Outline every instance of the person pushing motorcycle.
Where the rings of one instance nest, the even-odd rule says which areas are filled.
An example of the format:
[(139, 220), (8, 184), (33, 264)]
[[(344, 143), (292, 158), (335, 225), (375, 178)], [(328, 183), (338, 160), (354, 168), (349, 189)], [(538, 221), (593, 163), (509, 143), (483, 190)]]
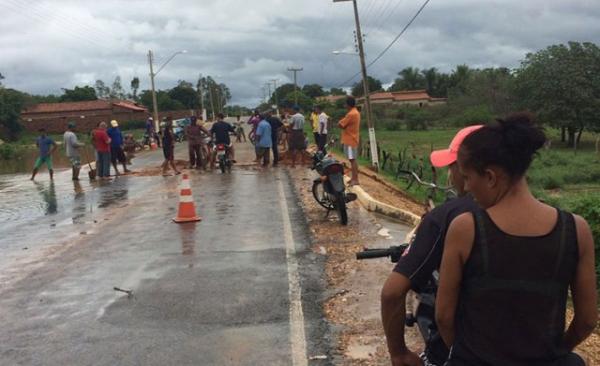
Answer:
[[(214, 138), (214, 142), (216, 145), (221, 144), (225, 145), (230, 158), (232, 163), (235, 163), (235, 153), (234, 148), (229, 135), (231, 133), (235, 135), (236, 131), (234, 127), (230, 124), (224, 121), (224, 116), (221, 112), (217, 116), (218, 121), (214, 123), (210, 130), (210, 136)], [(214, 168), (214, 164), (216, 155), (216, 148), (212, 153), (211, 168)]]
[(405, 366), (430, 365), (441, 366), (447, 357), (447, 350), (439, 334), (435, 339), (430, 339), (424, 353), (420, 356), (407, 348), (404, 337), (406, 310), (406, 297), (410, 289), (418, 293), (426, 287), (433, 272), (439, 268), (442, 259), (444, 239), (449, 225), (453, 219), (463, 213), (471, 211), (478, 207), (471, 197), (465, 194), (463, 178), (458, 170), (457, 162), (457, 154), (460, 146), (465, 137), (483, 126), (478, 125), (468, 127), (459, 131), (453, 139), (448, 149), (431, 152), (430, 160), (434, 167), (448, 167), (450, 182), (458, 194), (458, 198), (450, 200), (432, 210), (424, 216), (411, 243), (386, 281), (381, 292), (381, 304), (382, 320), (389, 352), (393, 366)]

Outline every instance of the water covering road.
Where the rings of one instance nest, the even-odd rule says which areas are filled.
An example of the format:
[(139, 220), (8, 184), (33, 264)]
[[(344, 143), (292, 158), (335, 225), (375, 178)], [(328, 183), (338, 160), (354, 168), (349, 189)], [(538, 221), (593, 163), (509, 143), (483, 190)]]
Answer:
[[(26, 175), (0, 175), (0, 320), (0, 365), (307, 365), (309, 356), (326, 354), (330, 347), (327, 323), (323, 322), (319, 302), (323, 296), (322, 263), (308, 248), (309, 240), (300, 208), (285, 170), (262, 171), (248, 167), (236, 169), (230, 174), (192, 172), (191, 179), (197, 210), (204, 219), (201, 223), (178, 225), (171, 222), (177, 211), (179, 177), (122, 177), (106, 183), (90, 183), (85, 179), (78, 185), (70, 181), (70, 172), (57, 172), (54, 183), (49, 183), (47, 174), (39, 173), (36, 183), (29, 182)], [(157, 165), (162, 157), (159, 151), (139, 156), (134, 167)], [(239, 160), (251, 159), (250, 146), (238, 147)], [(133, 296), (114, 291), (113, 286), (133, 291)], [(332, 363), (330, 359), (310, 361), (311, 365)]]

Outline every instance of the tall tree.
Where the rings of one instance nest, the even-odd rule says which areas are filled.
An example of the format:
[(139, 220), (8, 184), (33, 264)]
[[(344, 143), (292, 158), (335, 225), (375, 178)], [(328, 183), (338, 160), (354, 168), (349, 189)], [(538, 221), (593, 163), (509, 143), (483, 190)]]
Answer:
[(168, 92), (170, 98), (174, 100), (178, 101), (188, 109), (193, 109), (198, 108), (199, 104), (197, 93), (192, 84), (184, 80), (180, 80), (177, 86)]
[(106, 85), (103, 81), (99, 79), (100, 80), (96, 80), (95, 85), (95, 89), (97, 97), (101, 99), (106, 99), (110, 97), (110, 88), (106, 86)]
[(317, 97), (319, 97), (325, 95), (325, 93), (322, 86), (318, 84), (307, 84), (302, 87), (302, 89), (303, 93), (313, 99)]
[(329, 92), (330, 95), (339, 96), (348, 94), (344, 90), (340, 88), (334, 88), (336, 87), (332, 88), (331, 88)]
[(138, 77), (136, 75), (131, 81), (130, 85), (132, 92), (132, 98), (136, 103), (138, 100), (137, 92), (139, 91), (140, 81)]
[[(19, 121), (20, 119), (20, 115), (24, 102), (24, 94), (15, 90), (6, 88), (0, 83), (0, 133), (4, 133), (2, 137), (11, 140), (16, 139), (23, 128)], [(0, 73), (0, 81), (4, 78)]]
[(556, 127), (564, 128), (568, 134), (568, 145), (575, 148), (584, 128), (597, 129), (600, 119), (600, 48), (592, 43), (570, 42), (566, 44), (554, 45), (535, 53), (528, 54), (517, 71), (516, 92), (523, 105), (538, 113), (542, 120), (546, 121)]
[(2, 81), (5, 77), (0, 73), (0, 88), (2, 85)]
[[(368, 84), (369, 94), (378, 91), (382, 90), (382, 85), (381, 81), (370, 76), (367, 77)], [(360, 97), (364, 95), (364, 89), (362, 80), (359, 82), (355, 83), (352, 89), (352, 95), (356, 97)]]
[(389, 91), (416, 90), (425, 88), (425, 79), (418, 68), (406, 67), (398, 73), (399, 77), (397, 78), (389, 89)]
[(98, 99), (94, 88), (90, 86), (85, 86), (81, 87), (77, 86), (73, 89), (69, 89), (63, 88), (63, 94), (60, 98), (60, 102), (70, 102), (85, 101), (96, 100)]
[(112, 87), (110, 91), (110, 98), (119, 99), (125, 99), (126, 95), (121, 82), (121, 78), (120, 76), (116, 76), (115, 80), (113, 82)]

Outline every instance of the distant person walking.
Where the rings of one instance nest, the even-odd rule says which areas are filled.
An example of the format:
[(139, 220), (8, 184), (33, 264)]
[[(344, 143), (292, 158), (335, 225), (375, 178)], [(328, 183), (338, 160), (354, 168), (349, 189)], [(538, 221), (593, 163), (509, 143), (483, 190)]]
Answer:
[(156, 131), (154, 127), (154, 122), (152, 117), (148, 117), (145, 127), (145, 133), (148, 139), (148, 145), (150, 145), (150, 139), (154, 139), (156, 142), (158, 147), (161, 147), (161, 144), (160, 137)]
[(246, 136), (241, 120), (241, 116), (238, 115), (236, 118), (237, 119), (235, 123), (236, 133), (236, 141), (238, 142), (242, 142), (242, 138), (243, 138), (243, 142), (246, 142)]
[(200, 169), (206, 166), (207, 161), (203, 161), (201, 152), (203, 148), (203, 143), (204, 135), (209, 135), (209, 131), (204, 128), (199, 120), (194, 116), (190, 117), (191, 123), (190, 125), (186, 127), (186, 131), (185, 131), (188, 143), (189, 163), (189, 168), (191, 169), (195, 168)]
[(67, 131), (64, 133), (63, 138), (66, 154), (67, 158), (70, 160), (72, 167), (72, 181), (79, 181), (79, 174), (81, 167), (81, 158), (79, 148), (84, 147), (84, 144), (79, 142), (76, 134), (75, 133), (76, 126), (74, 122), (69, 122), (67, 127)]
[(313, 131), (314, 142), (317, 146), (319, 143), (319, 113), (317, 109), (317, 107), (313, 107), (313, 111), (312, 111), (310, 116), (312, 129)]
[(325, 145), (327, 144), (328, 126), (328, 122), (329, 118), (325, 112), (323, 111), (321, 106), (317, 106), (316, 111), (318, 115), (318, 140), (317, 145), (319, 151), (323, 151), (326, 155)]
[(177, 176), (182, 173), (178, 171), (174, 161), (174, 156), (175, 140), (172, 122), (169, 118), (163, 130), (162, 143), (163, 153), (165, 160), (162, 165), (162, 176), (170, 176), (167, 172), (169, 165), (171, 166)]
[(250, 118), (247, 123), (251, 125), (252, 127), (251, 131), (248, 136), (251, 142), (255, 144), (255, 134), (258, 124), (261, 120), (261, 118), (260, 114), (258, 110), (255, 110), (253, 114)]
[(266, 121), (270, 124), (271, 130), (272, 147), (273, 155), (273, 166), (277, 166), (279, 159), (279, 154), (278, 145), (279, 141), (280, 131), (283, 126), (282, 122), (277, 116), (273, 114), (271, 110), (267, 112), (267, 116)]
[(40, 168), (42, 164), (46, 164), (48, 169), (51, 181), (53, 178), (53, 170), (52, 159), (51, 154), (56, 150), (57, 146), (55, 142), (51, 138), (47, 136), (46, 131), (44, 128), (39, 129), (40, 136), (36, 140), (36, 144), (39, 150), (39, 155), (35, 162), (31, 178), (29, 179), (33, 181)]
[(92, 140), (94, 144), (97, 154), (96, 166), (97, 172), (98, 177), (103, 180), (110, 179), (110, 156), (111, 140), (106, 131), (107, 125), (105, 122), (100, 122), (97, 128), (92, 131)]
[(299, 150), (301, 154), (301, 161), (304, 165), (304, 156), (303, 152), (305, 143), (304, 138), (305, 140), (304, 132), (305, 118), (300, 112), (299, 106), (294, 106), (295, 114), (291, 116), (290, 129), (290, 133), (288, 145), (291, 153), (292, 163), (292, 168), (296, 167), (295, 166), (296, 160), (296, 155)]
[(346, 115), (338, 124), (342, 131), (341, 141), (344, 147), (344, 151), (351, 164), (352, 175), (350, 185), (359, 185), (358, 172), (358, 163), (357, 163), (359, 139), (359, 131), (361, 118), (360, 113), (356, 107), (356, 101), (352, 96), (346, 98), (346, 107), (348, 111)]
[(256, 144), (257, 148), (258, 162), (262, 159), (262, 166), (265, 167), (269, 166), (270, 151), (273, 146), (272, 133), (271, 124), (267, 120), (268, 117), (265, 114), (265, 118), (260, 121), (257, 127), (256, 134)]
[(111, 120), (111, 127), (107, 130), (107, 134), (108, 134), (111, 140), (111, 159), (112, 165), (115, 170), (115, 174), (116, 176), (120, 175), (117, 166), (118, 161), (123, 165), (123, 170), (126, 174), (131, 171), (126, 167), (127, 159), (123, 148), (124, 142), (123, 135), (116, 120)]

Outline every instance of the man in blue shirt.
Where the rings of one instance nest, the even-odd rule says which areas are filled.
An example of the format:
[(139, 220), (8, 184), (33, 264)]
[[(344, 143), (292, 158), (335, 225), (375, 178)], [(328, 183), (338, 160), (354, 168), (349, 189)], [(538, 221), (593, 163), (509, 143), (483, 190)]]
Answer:
[(39, 149), (39, 156), (35, 162), (31, 178), (29, 178), (33, 181), (41, 165), (45, 163), (48, 169), (50, 175), (50, 179), (53, 180), (53, 170), (51, 154), (56, 150), (57, 146), (55, 142), (51, 138), (46, 135), (46, 131), (42, 128), (43, 129), (39, 129), (40, 135), (36, 140), (36, 144)]
[(126, 167), (127, 160), (123, 148), (123, 136), (118, 126), (118, 122), (115, 120), (111, 120), (111, 128), (108, 129), (107, 132), (111, 140), (111, 161), (116, 173), (114, 174), (119, 176), (119, 172), (117, 166), (117, 162), (120, 162), (122, 164), (124, 172), (127, 173), (131, 171)]
[(271, 124), (262, 116), (261, 120), (258, 125), (255, 133), (257, 150), (258, 161), (263, 160), (262, 166), (269, 166), (270, 156), (270, 150), (273, 145)]

